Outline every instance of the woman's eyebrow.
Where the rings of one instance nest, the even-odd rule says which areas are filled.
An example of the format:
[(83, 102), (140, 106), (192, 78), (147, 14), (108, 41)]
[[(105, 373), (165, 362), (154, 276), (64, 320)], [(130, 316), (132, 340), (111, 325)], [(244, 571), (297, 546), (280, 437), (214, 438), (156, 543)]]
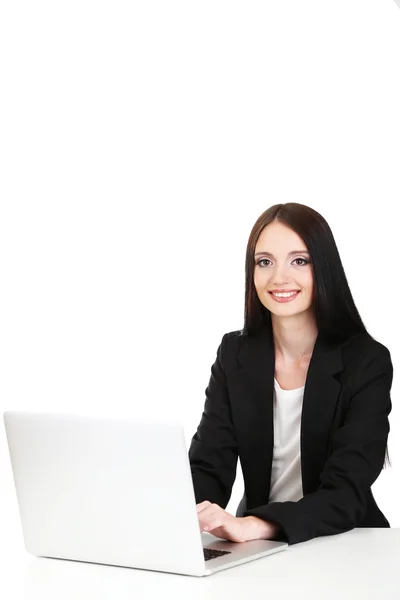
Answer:
[[(292, 251), (288, 253), (288, 257), (289, 256), (297, 254), (308, 254), (310, 253), (306, 250), (300, 250), (298, 251)], [(275, 258), (272, 253), (264, 251), (263, 252), (259, 252), (255, 253), (255, 257), (259, 255), (265, 255), (270, 256), (273, 258)]]

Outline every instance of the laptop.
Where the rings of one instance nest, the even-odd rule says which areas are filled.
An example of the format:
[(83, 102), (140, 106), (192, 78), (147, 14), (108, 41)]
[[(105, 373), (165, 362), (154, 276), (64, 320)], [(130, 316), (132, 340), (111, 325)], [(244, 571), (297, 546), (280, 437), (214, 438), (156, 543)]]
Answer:
[(183, 427), (179, 421), (148, 418), (122, 418), (15, 411), (5, 411), (4, 420), (26, 551), (34, 555), (195, 576), (203, 576), (284, 550), (289, 546), (287, 542), (272, 540), (255, 540), (239, 543), (221, 539), (206, 532), (201, 533), (196, 508), (196, 503)]

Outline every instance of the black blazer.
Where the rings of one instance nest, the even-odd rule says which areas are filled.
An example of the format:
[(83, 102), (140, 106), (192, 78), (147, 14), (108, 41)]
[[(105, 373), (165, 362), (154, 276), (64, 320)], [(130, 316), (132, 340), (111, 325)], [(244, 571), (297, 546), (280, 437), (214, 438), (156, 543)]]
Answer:
[(341, 533), (356, 527), (391, 527), (378, 507), (371, 492), (371, 486), (382, 470), (390, 427), (388, 417), (392, 407), (390, 393), (393, 375), (393, 368), (389, 350), (366, 333), (359, 334), (343, 344), (327, 345), (318, 335), (309, 365), (304, 392), (301, 426), (301, 459), (303, 496), (299, 501), (269, 502), (270, 483), (273, 452), (273, 391), (275, 364), (274, 346), (270, 328), (266, 326), (255, 336), (240, 336), (238, 330), (223, 334), (211, 372), (202, 417), (188, 451), (196, 502), (207, 500), (225, 509), (230, 499), (239, 456), (243, 474), (244, 494), (235, 516), (255, 516), (282, 525), (277, 539), (293, 544), (321, 536)]

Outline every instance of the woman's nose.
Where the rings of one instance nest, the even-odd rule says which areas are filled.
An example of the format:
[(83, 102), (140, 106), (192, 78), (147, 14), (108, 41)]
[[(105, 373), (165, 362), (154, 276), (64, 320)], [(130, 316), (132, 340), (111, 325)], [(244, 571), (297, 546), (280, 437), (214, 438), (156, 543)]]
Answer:
[(274, 283), (279, 283), (283, 284), (286, 281), (288, 281), (287, 273), (287, 269), (284, 264), (281, 266), (275, 266), (273, 269), (271, 278)]

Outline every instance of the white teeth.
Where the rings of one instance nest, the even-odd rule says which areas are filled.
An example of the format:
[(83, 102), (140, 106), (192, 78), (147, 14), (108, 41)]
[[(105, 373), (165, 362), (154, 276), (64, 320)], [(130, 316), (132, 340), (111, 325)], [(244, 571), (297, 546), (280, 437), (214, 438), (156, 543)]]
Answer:
[(296, 292), (288, 293), (271, 293), (275, 296), (280, 297), (288, 297), (293, 296), (298, 293), (297, 290)]

